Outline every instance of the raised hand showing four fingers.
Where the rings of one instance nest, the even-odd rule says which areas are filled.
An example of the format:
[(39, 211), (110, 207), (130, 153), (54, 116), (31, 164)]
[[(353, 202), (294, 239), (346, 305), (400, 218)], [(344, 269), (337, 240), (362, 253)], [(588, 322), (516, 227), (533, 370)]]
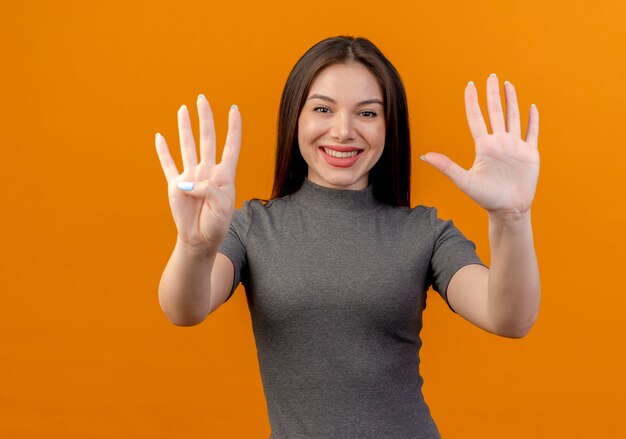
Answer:
[(229, 114), (228, 131), (221, 162), (216, 164), (216, 144), (213, 117), (209, 103), (204, 96), (200, 94), (197, 103), (200, 125), (200, 161), (197, 160), (196, 147), (191, 128), (189, 113), (185, 105), (178, 110), (178, 125), (182, 159), (184, 168), (183, 172), (179, 173), (165, 140), (160, 134), (156, 135), (155, 142), (157, 153), (168, 184), (168, 192), (171, 211), (178, 230), (178, 238), (188, 244), (201, 247), (217, 248), (224, 238), (228, 230), (234, 208), (235, 196), (235, 174), (241, 143), (241, 118), (237, 107), (233, 105)]
[(528, 127), (525, 139), (521, 139), (520, 119), (516, 93), (513, 85), (508, 82), (504, 83), (506, 103), (506, 119), (501, 105), (498, 78), (494, 73), (487, 78), (487, 100), (488, 112), (492, 133), (488, 133), (479, 105), (475, 85), (470, 81), (465, 90), (465, 100), (466, 114), (470, 130), (474, 140), (476, 156), (472, 166), (468, 171), (462, 168), (444, 155), (430, 152), (421, 157), (446, 175), (465, 193), (487, 211), (503, 215), (525, 213), (530, 209), (535, 193), (539, 170), (539, 153), (537, 147), (539, 120), (538, 110), (534, 105), (530, 107)]

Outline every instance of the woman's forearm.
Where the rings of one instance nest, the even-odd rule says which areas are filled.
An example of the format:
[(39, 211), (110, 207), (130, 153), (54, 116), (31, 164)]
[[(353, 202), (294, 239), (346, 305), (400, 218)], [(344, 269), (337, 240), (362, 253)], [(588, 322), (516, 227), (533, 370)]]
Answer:
[(534, 246), (530, 211), (523, 214), (503, 216), (489, 213), (489, 237), (491, 253), (491, 264), (488, 285), (488, 312), (496, 326), (504, 333), (512, 337), (521, 337), (528, 333), (537, 318), (540, 301), (540, 283), (538, 266)]
[(163, 311), (171, 322), (180, 326), (191, 326), (199, 323), (205, 318), (209, 311), (211, 295), (211, 273), (217, 253), (217, 248), (213, 249), (206, 247), (194, 247), (184, 243), (179, 239), (164, 271), (159, 284), (159, 302)]

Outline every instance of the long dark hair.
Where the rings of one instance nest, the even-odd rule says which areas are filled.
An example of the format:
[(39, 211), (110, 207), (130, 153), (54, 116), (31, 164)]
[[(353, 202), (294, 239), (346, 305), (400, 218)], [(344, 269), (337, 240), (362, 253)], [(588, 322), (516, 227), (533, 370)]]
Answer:
[(298, 120), (314, 78), (324, 68), (334, 64), (359, 63), (369, 69), (379, 82), (383, 91), (386, 133), (384, 150), (379, 160), (369, 172), (368, 181), (372, 185), (375, 198), (381, 202), (396, 206), (410, 206), (410, 171), (411, 167), (410, 138), (407, 101), (404, 87), (398, 72), (377, 47), (365, 38), (345, 36), (339, 36), (326, 39), (314, 45), (300, 58), (289, 75), (282, 94), (279, 111), (276, 162), (272, 198), (277, 198), (294, 193), (300, 188), (308, 171), (308, 167), (300, 152), (298, 142)]

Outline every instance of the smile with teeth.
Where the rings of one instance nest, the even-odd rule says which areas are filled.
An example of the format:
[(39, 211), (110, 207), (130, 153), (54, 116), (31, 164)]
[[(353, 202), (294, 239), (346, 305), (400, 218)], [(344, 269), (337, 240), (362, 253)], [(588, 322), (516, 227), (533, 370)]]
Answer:
[(348, 158), (353, 157), (360, 153), (362, 151), (360, 150), (355, 150), (347, 152), (342, 152), (338, 151), (328, 148), (324, 147), (323, 149), (325, 153), (329, 155), (330, 156), (338, 158)]

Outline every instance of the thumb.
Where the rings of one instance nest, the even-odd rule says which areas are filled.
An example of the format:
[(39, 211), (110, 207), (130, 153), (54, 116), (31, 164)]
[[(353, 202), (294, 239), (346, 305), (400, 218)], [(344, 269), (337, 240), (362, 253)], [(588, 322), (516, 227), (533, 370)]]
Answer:
[(468, 171), (467, 171), (443, 154), (430, 152), (421, 156), (420, 158), (433, 166), (449, 178), (457, 186), (462, 190), (466, 188), (468, 180)]
[(177, 184), (178, 189), (195, 198), (205, 198), (209, 197), (214, 194), (217, 189), (216, 185), (208, 180), (202, 180), (200, 181), (182, 181)]

